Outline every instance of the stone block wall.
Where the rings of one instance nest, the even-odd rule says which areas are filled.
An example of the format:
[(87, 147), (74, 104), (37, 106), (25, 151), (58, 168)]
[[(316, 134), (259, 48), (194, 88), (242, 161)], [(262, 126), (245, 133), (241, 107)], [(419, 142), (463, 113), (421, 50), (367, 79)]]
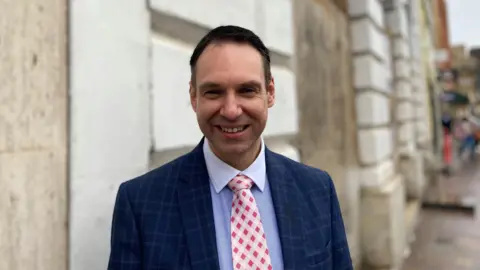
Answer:
[(406, 1), (392, 0), (389, 4), (384, 6), (389, 36), (393, 46), (392, 55), (394, 78), (395, 93), (393, 103), (395, 111), (394, 116), (394, 124), (397, 130), (396, 143), (396, 160), (397, 168), (405, 178), (407, 196), (411, 198), (420, 198), (423, 192), (425, 179), (424, 174), (423, 161), (423, 157), (417, 146), (418, 138), (424, 136), (427, 130), (425, 126), (428, 120), (427, 116), (424, 112), (425, 105), (422, 99), (426, 99), (427, 88), (421, 87), (421, 65), (418, 47), (416, 47), (418, 33), (415, 31), (417, 23), (415, 11)]
[[(388, 22), (389, 18), (384, 12), (384, 1), (374, 0), (349, 0), (349, 11), (352, 40), (354, 89), (356, 93), (356, 108), (358, 135), (358, 156), (361, 166), (360, 170), (361, 186), (361, 208), (360, 223), (362, 255), (363, 265), (368, 268), (381, 269), (396, 269), (401, 265), (406, 235), (404, 223), (405, 200), (403, 175), (398, 174), (395, 162), (395, 155), (399, 133), (395, 125), (395, 118), (398, 110), (404, 110), (411, 111), (411, 105), (407, 103), (395, 106), (396, 89), (395, 84), (395, 68), (399, 69), (399, 74), (409, 72), (407, 63), (392, 58), (392, 53), (404, 50), (406, 45), (401, 43), (392, 41), (388, 31)], [(413, 141), (413, 131), (406, 133), (409, 140)], [(405, 120), (412, 118), (411, 114), (402, 115)], [(404, 84), (403, 91), (409, 91), (408, 85)]]
[(405, 194), (402, 177), (398, 174), (393, 180), (380, 188), (364, 188), (363, 193), (364, 193), (361, 210), (362, 214), (362, 238), (365, 269), (399, 269), (403, 262), (403, 256), (406, 243), (406, 231), (404, 227), (405, 222), (405, 218), (403, 214), (391, 214), (405, 208), (404, 192)]
[[(411, 0), (409, 5), (405, 7), (409, 15), (409, 39), (411, 54), (411, 63), (412, 69), (410, 75), (415, 102), (414, 105), (415, 137), (418, 150), (432, 150), (433, 144), (433, 135), (436, 123), (432, 121), (435, 108), (432, 107), (431, 99), (430, 95), (435, 94), (434, 89), (428, 89), (435, 87), (436, 79), (436, 70), (434, 58), (434, 41), (433, 34), (429, 30), (430, 25), (424, 24), (425, 20), (429, 21), (433, 24), (433, 18), (424, 18), (422, 8), (427, 8), (432, 4), (426, 4), (419, 0)], [(433, 10), (426, 10), (426, 12), (433, 16)]]
[(418, 56), (414, 65), (421, 68), (416, 70), (416, 74), (411, 74), (415, 79), (415, 86), (419, 89), (417, 97), (418, 105), (416, 113), (417, 117), (417, 144), (424, 157), (427, 169), (431, 173), (436, 171), (427, 168), (433, 168), (438, 167), (438, 160), (441, 160), (441, 156), (443, 141), (443, 130), (441, 124), (441, 103), (439, 99), (435, 98), (442, 89), (437, 79), (437, 62), (433, 60), (437, 52), (436, 43), (438, 37), (440, 40), (445, 33), (437, 30), (436, 24), (442, 23), (440, 13), (440, 22), (437, 12), (438, 5), (444, 1), (426, 1), (412, 0), (411, 7), (414, 21), (411, 25), (412, 39), (411, 38), (412, 48)]
[(349, 9), (352, 39), (353, 63), (353, 84), (356, 94), (355, 98), (358, 132), (358, 148), (359, 161), (363, 166), (361, 172), (362, 186), (378, 186), (391, 179), (394, 173), (392, 158), (394, 144), (391, 123), (391, 114), (390, 107), (392, 92), (389, 81), (391, 76), (389, 66), (389, 40), (385, 33), (385, 27), (382, 6), (378, 0), (362, 0), (360, 1), (350, 1)]

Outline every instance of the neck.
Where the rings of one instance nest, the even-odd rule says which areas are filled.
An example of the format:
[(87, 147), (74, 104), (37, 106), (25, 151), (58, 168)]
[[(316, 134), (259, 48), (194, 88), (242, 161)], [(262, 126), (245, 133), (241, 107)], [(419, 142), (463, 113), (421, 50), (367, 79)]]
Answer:
[(209, 142), (209, 144), (212, 151), (218, 158), (227, 164), (236, 169), (242, 171), (248, 168), (255, 160), (258, 156), (261, 150), (261, 139), (259, 138), (250, 149), (242, 153), (233, 155), (229, 155), (215, 150)]

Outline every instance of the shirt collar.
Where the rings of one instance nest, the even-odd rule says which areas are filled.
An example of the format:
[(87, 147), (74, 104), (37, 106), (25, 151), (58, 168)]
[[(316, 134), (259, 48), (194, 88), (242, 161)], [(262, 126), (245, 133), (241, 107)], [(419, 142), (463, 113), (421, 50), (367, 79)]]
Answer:
[(265, 147), (263, 139), (261, 137), (261, 149), (259, 154), (253, 163), (244, 171), (240, 171), (232, 167), (221, 160), (212, 152), (208, 141), (205, 137), (203, 148), (204, 156), (210, 180), (213, 185), (216, 192), (219, 193), (237, 174), (242, 173), (252, 179), (256, 186), (263, 192), (265, 185), (266, 172), (265, 153)]

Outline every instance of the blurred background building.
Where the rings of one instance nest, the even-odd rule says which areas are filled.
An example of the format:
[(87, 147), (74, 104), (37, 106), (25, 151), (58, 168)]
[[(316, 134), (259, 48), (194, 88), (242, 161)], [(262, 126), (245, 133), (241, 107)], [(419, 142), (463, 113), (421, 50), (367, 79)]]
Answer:
[(264, 138), (271, 149), (291, 158), (328, 171), (333, 177), (340, 199), (353, 258), (357, 269), (400, 269), (415, 235), (422, 195), (435, 166), (442, 139), (438, 126), (441, 110), (439, 102), (443, 80), (437, 79), (437, 68), (442, 75), (457, 69), (462, 91), (473, 97), (480, 81), (473, 62), (461, 48), (450, 50), (444, 0), (263, 0), (222, 1), (204, 0), (99, 1), (33, 0), (0, 2), (0, 132), (0, 269), (21, 270), (33, 269), (64, 270), (105, 269), (108, 257), (111, 215), (118, 184), (158, 166), (188, 151), (199, 142), (201, 135), (189, 103), (188, 84), (190, 73), (188, 61), (195, 44), (211, 28), (224, 24), (235, 24), (254, 30), (264, 41), (272, 52), (272, 70), (277, 86), (277, 103), (271, 110)]
[(448, 21), (448, 15), (447, 6), (444, 0), (435, 0), (437, 3), (435, 11), (436, 25), (436, 41), (435, 45), (436, 49), (436, 53), (435, 62), (438, 73), (438, 80), (444, 93), (451, 94), (458, 101), (451, 104), (445, 104), (442, 111), (448, 111), (461, 116), (469, 113), (473, 109), (472, 104), (476, 104), (480, 93), (480, 70), (479, 63), (480, 55), (480, 49), (473, 47), (469, 48), (464, 44), (450, 44)]

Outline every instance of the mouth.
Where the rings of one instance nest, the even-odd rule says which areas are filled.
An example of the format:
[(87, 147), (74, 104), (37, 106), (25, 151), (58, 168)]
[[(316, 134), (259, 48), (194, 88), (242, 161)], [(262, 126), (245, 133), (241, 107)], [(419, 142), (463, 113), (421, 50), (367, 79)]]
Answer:
[(216, 126), (218, 129), (224, 133), (229, 134), (237, 134), (241, 133), (246, 130), (249, 126), (250, 125), (240, 125), (242, 126), (232, 127)]

